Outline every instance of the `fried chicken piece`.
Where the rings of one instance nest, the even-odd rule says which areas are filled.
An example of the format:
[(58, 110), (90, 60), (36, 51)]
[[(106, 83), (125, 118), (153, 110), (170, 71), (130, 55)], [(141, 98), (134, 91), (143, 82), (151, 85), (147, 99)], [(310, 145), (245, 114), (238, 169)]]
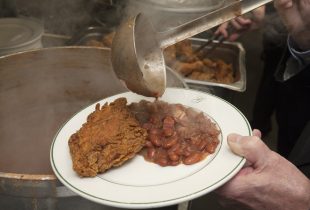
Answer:
[(193, 62), (192, 57), (195, 57), (194, 54), (191, 41), (187, 39), (188, 40), (184, 40), (175, 44), (176, 56), (176, 57), (180, 58), (181, 56), (183, 62)]
[(172, 66), (179, 62), (186, 63), (191, 63), (196, 61), (200, 59), (195, 55), (193, 50), (192, 48), (191, 41), (189, 40), (184, 40), (168, 47), (164, 50), (164, 54), (165, 60), (167, 65)]
[(188, 78), (195, 80), (201, 80), (214, 81), (214, 77), (215, 73), (213, 71), (203, 72), (193, 71), (195, 72), (191, 72), (193, 73), (189, 75)]
[(204, 67), (204, 63), (201, 61), (198, 61), (190, 63), (180, 62), (176, 63), (173, 67), (176, 71), (180, 73), (184, 76), (188, 76), (189, 75), (193, 72), (195, 71), (199, 71)]
[(218, 82), (227, 83), (227, 84), (230, 83), (234, 82), (233, 72), (232, 65), (230, 64), (225, 63), (224, 61), (219, 59), (219, 60), (216, 61), (218, 67), (216, 73), (216, 79)]
[(82, 177), (93, 177), (100, 173), (104, 172), (112, 167), (116, 167), (121, 165), (126, 161), (130, 159), (143, 148), (147, 137), (147, 131), (141, 127), (139, 123), (130, 111), (126, 105), (127, 101), (125, 98), (120, 98), (109, 104), (107, 103), (100, 108), (100, 104), (97, 104), (95, 111), (88, 116), (86, 121), (78, 131), (71, 136), (69, 140), (69, 146), (73, 164), (73, 169)]

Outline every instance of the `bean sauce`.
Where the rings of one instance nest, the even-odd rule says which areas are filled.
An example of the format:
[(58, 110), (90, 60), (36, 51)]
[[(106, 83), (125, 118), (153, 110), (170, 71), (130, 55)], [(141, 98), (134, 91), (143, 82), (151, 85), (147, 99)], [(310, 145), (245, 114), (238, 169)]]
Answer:
[(129, 107), (143, 127), (148, 131), (148, 139), (141, 153), (146, 160), (157, 164), (161, 166), (176, 166), (182, 163), (188, 165), (194, 164), (204, 159), (210, 154), (214, 153), (219, 143), (219, 136), (220, 132), (215, 123), (214, 123), (203, 113), (179, 104), (169, 104), (165, 102), (157, 100), (154, 102), (150, 102), (143, 100), (138, 103), (132, 103)]

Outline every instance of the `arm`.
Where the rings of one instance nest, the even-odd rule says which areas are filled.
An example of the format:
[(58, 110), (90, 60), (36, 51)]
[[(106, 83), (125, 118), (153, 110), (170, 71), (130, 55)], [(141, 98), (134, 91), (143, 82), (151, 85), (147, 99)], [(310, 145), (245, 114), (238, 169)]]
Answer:
[(220, 195), (229, 200), (253, 209), (268, 210), (266, 209), (281, 210), (293, 210), (297, 209), (302, 210), (309, 210), (310, 206), (310, 180), (302, 174), (294, 165), (276, 153), (272, 151), (264, 144), (260, 138), (260, 134), (256, 129), (253, 134), (256, 136), (245, 137), (235, 134), (228, 135), (228, 143), (234, 153), (245, 157), (247, 160), (246, 166), (231, 180), (223, 186), (217, 191)]

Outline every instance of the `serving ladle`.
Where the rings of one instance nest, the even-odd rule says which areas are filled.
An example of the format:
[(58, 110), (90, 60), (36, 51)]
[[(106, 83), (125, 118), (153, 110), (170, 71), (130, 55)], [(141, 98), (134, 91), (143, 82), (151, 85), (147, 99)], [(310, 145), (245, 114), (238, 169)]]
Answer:
[(117, 76), (120, 80), (124, 81), (128, 89), (138, 94), (151, 97), (159, 97), (164, 93), (166, 86), (166, 70), (163, 52), (165, 48), (192, 36), (221, 24), (235, 17), (246, 13), (271, 1), (272, 0), (232, 0), (232, 2), (217, 10), (206, 15), (189, 22), (167, 31), (161, 32), (157, 32), (144, 14), (140, 13), (134, 17), (122, 23), (117, 30), (112, 45), (111, 59), (113, 68)]

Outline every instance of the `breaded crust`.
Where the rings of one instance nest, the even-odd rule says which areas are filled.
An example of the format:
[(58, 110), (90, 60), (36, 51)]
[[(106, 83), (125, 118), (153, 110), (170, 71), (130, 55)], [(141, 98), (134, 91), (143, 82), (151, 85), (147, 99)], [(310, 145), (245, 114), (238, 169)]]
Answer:
[(71, 136), (69, 140), (69, 146), (73, 164), (73, 169), (77, 172), (79, 176), (86, 177), (92, 177), (104, 172), (112, 167), (120, 166), (126, 161), (131, 158), (143, 148), (147, 137), (147, 131), (141, 127), (139, 123), (126, 106), (127, 102), (126, 98), (120, 98), (109, 104), (104, 104), (100, 109), (100, 104), (96, 104), (96, 110), (88, 116), (87, 120), (78, 131)]

